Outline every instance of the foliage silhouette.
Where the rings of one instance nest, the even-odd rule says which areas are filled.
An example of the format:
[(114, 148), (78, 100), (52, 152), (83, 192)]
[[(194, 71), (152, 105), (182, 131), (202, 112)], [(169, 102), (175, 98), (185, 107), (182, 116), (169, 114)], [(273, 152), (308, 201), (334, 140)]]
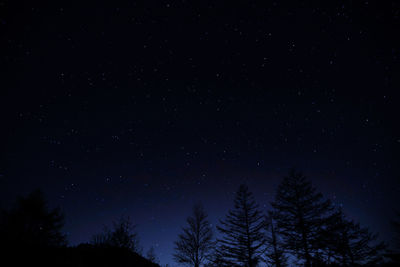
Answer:
[(59, 209), (48, 210), (42, 191), (37, 190), (25, 197), (18, 198), (15, 207), (9, 210), (1, 211), (0, 224), (2, 263), (8, 263), (12, 266), (40, 266), (44, 267), (57, 266), (104, 267), (108, 266), (125, 267), (139, 266), (144, 267), (157, 267), (158, 265), (144, 258), (134, 251), (137, 247), (137, 243), (132, 241), (137, 241), (136, 234), (132, 232), (132, 225), (128, 219), (124, 218), (114, 224), (113, 231), (110, 231), (110, 236), (106, 235), (103, 240), (110, 241), (110, 245), (101, 246), (99, 241), (96, 245), (82, 244), (76, 247), (67, 247), (65, 237), (61, 231), (63, 224), (63, 216)]
[[(377, 241), (377, 235), (372, 233), (366, 228), (346, 217), (341, 209), (335, 209), (331, 203), (323, 197), (301, 173), (291, 170), (279, 186), (275, 199), (271, 204), (273, 209), (266, 216), (260, 211), (252, 194), (246, 185), (241, 185), (235, 195), (234, 206), (217, 227), (220, 234), (215, 242), (213, 238), (213, 232), (206, 213), (201, 205), (194, 205), (192, 215), (187, 218), (187, 223), (175, 244), (174, 260), (178, 263), (196, 267), (231, 267), (294, 266), (292, 265), (331, 267), (360, 266), (400, 266), (400, 244), (384, 254), (385, 244)], [(14, 266), (34, 265), (43, 266), (79, 266), (83, 267), (100, 266), (115, 266), (126, 267), (130, 266), (157, 267), (159, 262), (152, 246), (148, 251), (146, 257), (141, 256), (138, 236), (135, 226), (128, 217), (123, 216), (117, 221), (113, 223), (111, 228), (105, 227), (102, 232), (93, 236), (90, 244), (82, 244), (75, 247), (68, 247), (65, 236), (62, 232), (64, 218), (59, 209), (49, 209), (42, 193), (38, 189), (25, 197), (18, 198), (14, 207), (1, 212), (0, 221), (1, 248), (4, 262), (12, 262)], [(394, 240), (399, 240), (400, 228), (400, 221), (393, 221), (395, 233)]]
[(9, 247), (59, 247), (67, 245), (65, 236), (61, 231), (64, 224), (64, 217), (60, 210), (57, 208), (49, 210), (43, 194), (40, 190), (36, 190), (27, 196), (18, 198), (15, 207), (9, 210), (2, 211), (0, 222), (0, 231), (2, 239), (2, 245), (5, 245)]
[(190, 266), (198, 267), (202, 264), (204, 264), (208, 257), (213, 243), (212, 241), (213, 233), (210, 224), (207, 219), (207, 214), (201, 204), (193, 206), (193, 215), (187, 218), (187, 227), (182, 228), (183, 233), (178, 236), (178, 239), (175, 243), (175, 248), (174, 259), (176, 262), (186, 264)]
[(329, 236), (327, 245), (332, 257), (334, 261), (342, 266), (376, 265), (382, 260), (382, 256), (381, 252), (385, 249), (385, 244), (382, 242), (376, 243), (377, 235), (373, 234), (366, 228), (362, 228), (359, 224), (345, 218), (344, 212), (340, 209), (334, 213), (328, 223), (327, 232)]
[(316, 191), (316, 190), (303, 174), (292, 169), (289, 173), (283, 180), (279, 186), (275, 199), (272, 203), (274, 210), (274, 217), (277, 223), (279, 233), (283, 238), (285, 248), (298, 258), (306, 267), (311, 266), (314, 258), (318, 258), (321, 248), (320, 234), (332, 209), (330, 201), (324, 200), (322, 194)]
[(146, 257), (150, 262), (159, 264), (159, 262), (158, 258), (156, 254), (153, 246), (152, 245), (148, 251), (147, 250)]
[(394, 231), (393, 243), (395, 250), (399, 251), (400, 253), (400, 212), (397, 212), (397, 218), (390, 223), (392, 223), (392, 227)]
[(111, 247), (124, 248), (140, 254), (141, 249), (140, 248), (138, 235), (135, 229), (137, 227), (132, 222), (130, 218), (131, 217), (121, 216), (118, 221), (113, 222), (112, 230), (105, 226), (102, 233), (96, 234), (92, 237), (91, 244), (98, 246)]
[(392, 244), (392, 248), (386, 252), (385, 257), (387, 257), (390, 261), (389, 266), (400, 266), (400, 212), (396, 212), (396, 219), (392, 221), (391, 221), (393, 233)]
[(216, 227), (223, 237), (218, 240), (218, 254), (222, 264), (229, 263), (233, 266), (240, 266), (255, 267), (259, 262), (264, 251), (265, 237), (263, 231), (265, 227), (265, 223), (263, 214), (258, 208), (253, 196), (246, 185), (241, 185), (236, 194), (234, 201), (234, 208), (228, 212), (224, 220), (220, 220), (220, 225)]
[(281, 267), (287, 266), (287, 257), (285, 254), (281, 238), (278, 234), (279, 231), (273, 217), (273, 213), (270, 211), (266, 217), (266, 246), (265, 261), (268, 266), (272, 266)]

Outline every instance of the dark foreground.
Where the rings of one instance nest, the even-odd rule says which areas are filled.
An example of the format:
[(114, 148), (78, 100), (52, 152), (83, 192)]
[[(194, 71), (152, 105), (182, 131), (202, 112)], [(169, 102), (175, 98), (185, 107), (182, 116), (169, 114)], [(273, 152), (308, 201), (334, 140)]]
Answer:
[(105, 266), (122, 267), (132, 267), (136, 266), (145, 267), (159, 267), (159, 265), (151, 262), (138, 254), (123, 248), (107, 248), (97, 247), (87, 244), (83, 244), (76, 247), (54, 248), (35, 248), (15, 249), (7, 248), (3, 250), (6, 262), (9, 262), (9, 266), (39, 266), (43, 267), (52, 266), (60, 266), (99, 267)]

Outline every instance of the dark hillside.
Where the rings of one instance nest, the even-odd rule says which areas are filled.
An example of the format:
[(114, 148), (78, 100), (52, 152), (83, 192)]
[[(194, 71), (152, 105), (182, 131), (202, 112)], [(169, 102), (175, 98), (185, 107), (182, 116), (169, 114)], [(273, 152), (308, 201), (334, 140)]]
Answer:
[(104, 267), (108, 266), (121, 267), (132, 267), (136, 266), (145, 267), (158, 267), (159, 265), (151, 262), (138, 254), (123, 248), (101, 247), (97, 247), (87, 244), (83, 244), (76, 247), (54, 248), (49, 248), (9, 249), (11, 248), (6, 249), (6, 262), (10, 262), (12, 266), (44, 266), (42, 267), (52, 266), (73, 267), (71, 266), (88, 267)]

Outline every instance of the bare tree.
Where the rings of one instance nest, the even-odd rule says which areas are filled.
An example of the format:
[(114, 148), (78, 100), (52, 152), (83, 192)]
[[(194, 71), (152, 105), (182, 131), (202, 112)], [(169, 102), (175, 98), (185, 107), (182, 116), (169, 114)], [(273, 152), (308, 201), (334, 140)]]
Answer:
[(183, 233), (180, 234), (177, 241), (175, 243), (175, 249), (174, 258), (176, 262), (186, 264), (190, 266), (198, 267), (206, 261), (211, 248), (213, 243), (212, 239), (213, 235), (212, 230), (210, 224), (207, 219), (207, 215), (202, 206), (198, 204), (193, 207), (193, 215), (187, 218), (187, 227), (182, 228)]
[(102, 233), (97, 234), (92, 237), (91, 243), (95, 245), (104, 246), (109, 246), (114, 247), (125, 248), (137, 253), (140, 253), (139, 239), (137, 234), (135, 230), (136, 226), (132, 222), (129, 217), (122, 216), (119, 220), (113, 223), (112, 230), (105, 226)]

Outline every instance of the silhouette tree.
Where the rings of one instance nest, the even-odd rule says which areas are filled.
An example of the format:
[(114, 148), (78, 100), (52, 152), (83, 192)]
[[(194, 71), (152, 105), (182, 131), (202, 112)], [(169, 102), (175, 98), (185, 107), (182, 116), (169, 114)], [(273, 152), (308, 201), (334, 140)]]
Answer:
[(223, 262), (230, 262), (233, 267), (236, 263), (242, 266), (253, 267), (257, 266), (263, 252), (263, 247), (265, 243), (265, 237), (263, 231), (265, 224), (264, 218), (257, 205), (252, 194), (246, 185), (241, 185), (235, 196), (234, 204), (234, 208), (228, 212), (224, 220), (220, 220), (220, 226), (217, 226), (218, 231), (222, 234), (223, 238), (218, 239), (218, 252), (222, 256)]
[(0, 231), (2, 246), (15, 247), (33, 247), (37, 248), (42, 247), (60, 247), (66, 245), (65, 235), (61, 231), (64, 224), (64, 219), (63, 215), (58, 208), (50, 210), (48, 209), (47, 204), (42, 192), (39, 189), (31, 193), (26, 197), (17, 198), (16, 206), (12, 209), (7, 211), (3, 211), (0, 220)]
[(232, 265), (232, 263), (224, 258), (221, 252), (218, 248), (218, 243), (217, 241), (216, 245), (210, 254), (208, 263), (204, 266), (209, 267), (230, 267), (235, 266), (237, 265)]
[(274, 217), (276, 221), (280, 236), (283, 238), (285, 249), (289, 250), (294, 255), (307, 266), (311, 266), (313, 258), (317, 258), (321, 245), (320, 234), (332, 209), (330, 201), (324, 200), (322, 194), (317, 192), (310, 182), (306, 179), (304, 175), (292, 169), (289, 173), (283, 180), (279, 186), (275, 199), (272, 203), (274, 209)]
[(392, 229), (394, 230), (393, 237), (393, 249), (392, 249), (388, 252), (386, 256), (388, 256), (390, 259), (392, 263), (392, 264), (397, 266), (400, 265), (400, 212), (397, 212), (397, 219), (396, 219), (391, 222), (392, 224)]
[(183, 232), (178, 237), (178, 239), (175, 243), (175, 248), (174, 259), (176, 262), (186, 264), (190, 266), (198, 267), (206, 261), (209, 255), (213, 243), (212, 239), (213, 235), (211, 226), (207, 219), (208, 216), (201, 205), (195, 205), (193, 208), (193, 213), (192, 217), (187, 217), (187, 222), (188, 226), (182, 228)]
[(396, 219), (391, 221), (393, 233), (392, 244), (392, 248), (388, 250), (385, 256), (389, 258), (390, 260), (390, 265), (388, 266), (400, 266), (400, 214), (398, 211), (396, 214), (397, 218)]
[(268, 266), (272, 266), (281, 267), (287, 266), (287, 257), (284, 252), (283, 245), (278, 234), (279, 231), (276, 228), (276, 224), (273, 218), (273, 213), (269, 212), (265, 219), (267, 223), (266, 224), (266, 243), (267, 247), (265, 255), (265, 260)]
[(93, 235), (90, 240), (90, 244), (91, 244), (95, 246), (110, 246), (110, 232), (111, 232), (108, 227), (105, 226), (103, 229), (103, 232), (99, 233)]
[(341, 209), (334, 213), (334, 214), (329, 222), (327, 230), (330, 234), (328, 245), (329, 248), (332, 253), (332, 257), (334, 261), (342, 266), (377, 265), (382, 258), (381, 253), (386, 245), (382, 242), (376, 243), (377, 235), (373, 234), (366, 228), (361, 227), (358, 223), (346, 219)]
[(393, 244), (395, 249), (399, 251), (400, 251), (400, 212), (397, 212), (397, 220), (394, 220), (390, 223), (392, 223), (392, 225), (394, 232)]
[(151, 246), (149, 250), (148, 250), (146, 254), (146, 258), (153, 263), (159, 264), (159, 261), (157, 257), (153, 246)]
[(134, 225), (129, 217), (122, 216), (119, 220), (113, 223), (112, 230), (105, 226), (102, 233), (96, 234), (92, 237), (91, 242), (93, 245), (100, 246), (111, 247), (124, 248), (129, 250), (140, 254), (141, 250), (139, 244), (139, 240), (137, 232), (135, 231), (136, 225)]

